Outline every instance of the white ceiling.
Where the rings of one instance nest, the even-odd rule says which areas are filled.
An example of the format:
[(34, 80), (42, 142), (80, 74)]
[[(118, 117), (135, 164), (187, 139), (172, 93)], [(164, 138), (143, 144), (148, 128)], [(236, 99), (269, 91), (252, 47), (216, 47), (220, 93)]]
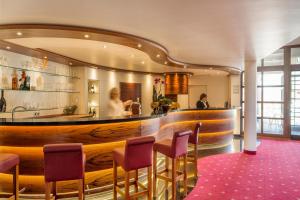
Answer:
[[(19, 23), (46, 23), (85, 26), (118, 31), (143, 37), (158, 42), (167, 48), (171, 57), (177, 60), (190, 63), (200, 64), (232, 66), (242, 68), (244, 60), (252, 60), (262, 58), (291, 41), (300, 35), (300, 0), (191, 0), (187, 1), (177, 0), (133, 0), (123, 1), (111, 0), (107, 1), (91, 0), (51, 0), (46, 1), (34, 0), (0, 0), (0, 24)], [(95, 49), (92, 49), (90, 55), (84, 57), (93, 57)], [(156, 64), (149, 66), (155, 68)]]
[(217, 75), (226, 75), (229, 73), (222, 71), (215, 70), (193, 69), (182, 69), (173, 67), (169, 67), (165, 65), (159, 64), (151, 60), (149, 56), (145, 53), (139, 50), (125, 46), (111, 43), (95, 41), (91, 40), (80, 39), (58, 38), (47, 38), (28, 38), (10, 39), (6, 41), (34, 49), (38, 48), (63, 55), (69, 57), (79, 60), (97, 65), (107, 66), (112, 67), (118, 69), (126, 69), (135, 71), (152, 72), (162, 73), (167, 72), (179, 72), (181, 71), (190, 72), (196, 75), (202, 75), (206, 74)]

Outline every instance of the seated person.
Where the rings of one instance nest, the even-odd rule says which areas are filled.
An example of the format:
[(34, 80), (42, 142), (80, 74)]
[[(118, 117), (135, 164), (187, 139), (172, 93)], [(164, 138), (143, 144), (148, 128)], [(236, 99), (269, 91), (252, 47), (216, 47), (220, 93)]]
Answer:
[(209, 108), (209, 104), (207, 100), (207, 94), (203, 93), (200, 95), (200, 100), (198, 101), (196, 105), (197, 109), (207, 109)]

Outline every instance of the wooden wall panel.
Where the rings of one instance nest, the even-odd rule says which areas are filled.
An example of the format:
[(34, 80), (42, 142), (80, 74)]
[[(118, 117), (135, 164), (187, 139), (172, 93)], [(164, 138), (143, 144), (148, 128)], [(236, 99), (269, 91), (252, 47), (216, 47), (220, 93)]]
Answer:
[(165, 75), (165, 93), (166, 95), (183, 94), (188, 94), (188, 80), (189, 76), (188, 74), (180, 73), (170, 73)]
[(138, 97), (141, 103), (142, 86), (141, 83), (130, 83), (120, 82), (120, 98), (123, 102), (129, 100), (133, 100), (135, 103), (137, 100)]

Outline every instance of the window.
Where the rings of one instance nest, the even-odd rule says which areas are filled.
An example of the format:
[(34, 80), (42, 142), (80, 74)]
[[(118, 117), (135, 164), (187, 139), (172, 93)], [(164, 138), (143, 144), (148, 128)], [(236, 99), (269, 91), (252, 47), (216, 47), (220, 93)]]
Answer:
[(293, 71), (291, 74), (291, 135), (299, 135), (300, 137), (300, 71)]
[(300, 64), (300, 48), (291, 48), (291, 63), (292, 65), (299, 64)]

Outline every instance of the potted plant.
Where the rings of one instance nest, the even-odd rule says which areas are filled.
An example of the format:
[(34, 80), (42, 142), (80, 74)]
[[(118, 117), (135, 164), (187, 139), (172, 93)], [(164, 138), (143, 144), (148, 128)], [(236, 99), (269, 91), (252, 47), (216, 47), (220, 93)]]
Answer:
[(156, 78), (154, 81), (153, 89), (152, 102), (151, 107), (153, 110), (153, 114), (158, 114), (167, 113), (169, 110), (171, 106), (172, 101), (164, 96), (163, 93), (163, 85), (165, 84), (163, 80), (159, 78)]
[(163, 113), (167, 113), (170, 109), (171, 108), (172, 100), (168, 98), (164, 97), (160, 99), (159, 102), (161, 109)]

